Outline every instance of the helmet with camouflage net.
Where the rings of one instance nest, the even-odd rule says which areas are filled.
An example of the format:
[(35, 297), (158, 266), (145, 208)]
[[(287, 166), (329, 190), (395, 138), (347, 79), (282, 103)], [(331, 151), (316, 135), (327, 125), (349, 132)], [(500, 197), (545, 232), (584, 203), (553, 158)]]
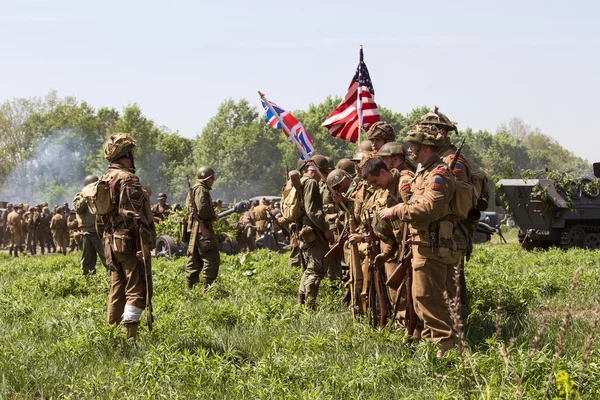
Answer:
[(358, 150), (356, 151), (368, 152), (372, 151), (371, 141), (369, 140), (364, 140), (366, 141), (361, 141), (358, 146)]
[(333, 170), (335, 167), (334, 159), (332, 157), (326, 156), (325, 157), (328, 162), (328, 170)]
[(315, 165), (323, 172), (327, 172), (329, 168), (329, 163), (325, 157), (321, 155), (314, 155), (309, 159), (313, 162), (310, 162), (306, 167), (310, 170), (316, 170)]
[(378, 121), (371, 125), (367, 133), (368, 140), (379, 139), (383, 139), (388, 142), (395, 140), (395, 135), (394, 130), (391, 124), (382, 121)]
[(9, 208), (13, 207), (13, 204), (9, 202), (8, 204), (7, 202), (7, 208)]
[(97, 182), (99, 178), (97, 176), (93, 175), (89, 175), (84, 178), (84, 186), (86, 186), (92, 183)]
[(201, 166), (198, 170), (196, 175), (198, 179), (203, 181), (215, 176), (215, 172), (212, 167), (205, 166)]
[(105, 143), (104, 148), (104, 156), (110, 163), (124, 156), (135, 147), (136, 143), (133, 138), (124, 133), (118, 133), (120, 134), (111, 135), (107, 142)]
[(338, 185), (345, 179), (351, 180), (352, 179), (350, 175), (350, 174), (341, 169), (335, 169), (327, 175), (327, 183), (332, 187), (334, 187)]
[(394, 142), (390, 142), (386, 143), (381, 147), (377, 153), (377, 156), (384, 157), (382, 156), (386, 156), (401, 155), (406, 156), (406, 151), (402, 145), (402, 144)]
[(344, 158), (339, 161), (336, 165), (336, 169), (340, 169), (352, 175), (355, 174), (355, 166), (351, 159)]
[(456, 125), (456, 123), (452, 122), (447, 116), (438, 111), (439, 109), (436, 105), (433, 112), (430, 112), (424, 115), (415, 125), (419, 124), (422, 125), (433, 125), (440, 129), (445, 129), (449, 132), (454, 131), (458, 132)]
[(443, 145), (443, 137), (441, 134), (439, 129), (434, 125), (424, 125), (418, 124), (413, 126), (404, 140), (409, 143), (414, 143), (432, 146), (439, 146)]

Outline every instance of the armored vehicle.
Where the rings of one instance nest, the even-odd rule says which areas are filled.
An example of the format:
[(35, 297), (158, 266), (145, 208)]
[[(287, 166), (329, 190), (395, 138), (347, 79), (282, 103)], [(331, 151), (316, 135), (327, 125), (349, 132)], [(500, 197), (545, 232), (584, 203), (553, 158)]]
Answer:
[(512, 215), (519, 229), (519, 240), (523, 248), (530, 250), (534, 248), (547, 248), (553, 245), (566, 249), (573, 247), (580, 247), (590, 249), (600, 249), (600, 193), (598, 180), (593, 178), (585, 178), (576, 181), (571, 180), (566, 183), (550, 179), (504, 179), (497, 182), (496, 197), (497, 204), (506, 207), (508, 213)]

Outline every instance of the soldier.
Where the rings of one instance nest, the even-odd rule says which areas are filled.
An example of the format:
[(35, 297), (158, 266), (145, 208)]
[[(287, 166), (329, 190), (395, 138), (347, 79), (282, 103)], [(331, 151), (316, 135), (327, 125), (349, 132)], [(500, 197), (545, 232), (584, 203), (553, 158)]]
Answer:
[(304, 211), (296, 227), (299, 239), (299, 245), (304, 262), (305, 269), (300, 282), (298, 298), (299, 305), (306, 303), (314, 309), (320, 283), (326, 273), (324, 262), (324, 256), (328, 249), (328, 244), (333, 242), (334, 238), (332, 232), (327, 224), (323, 210), (323, 202), (319, 188), (320, 175), (317, 171), (317, 167), (322, 174), (326, 174), (329, 167), (327, 160), (322, 156), (316, 155), (311, 158), (314, 162), (307, 165), (306, 171), (300, 180), (302, 186)]
[(67, 222), (63, 215), (65, 209), (61, 207), (56, 207), (56, 214), (52, 218), (50, 223), (50, 227), (54, 241), (58, 248), (58, 252), (62, 252), (65, 256), (67, 253), (67, 248), (69, 237), (69, 231)]
[(56, 244), (54, 243), (50, 227), (50, 224), (52, 217), (51, 213), (46, 202), (46, 204), (42, 209), (42, 213), (41, 217), (40, 222), (41, 235), (49, 253), (53, 252), (56, 253)]
[(23, 218), (24, 216), (23, 222), (25, 237), (25, 251), (29, 251), (31, 255), (35, 254), (35, 249), (36, 245), (34, 235), (34, 228), (35, 230), (33, 219), (33, 212), (34, 208), (30, 208), (24, 213)]
[[(333, 233), (334, 239), (337, 242), (343, 228), (339, 223), (339, 216), (340, 210), (338, 204), (334, 201), (333, 196), (324, 180), (320, 180), (319, 183), (325, 217), (329, 230)], [(324, 265), (326, 269), (327, 275), (331, 281), (341, 280), (342, 276), (342, 268), (341, 259), (335, 260), (324, 258)], [(326, 157), (329, 165), (328, 173), (334, 170), (333, 163), (333, 159)]]
[(350, 175), (352, 177), (356, 175), (356, 169), (355, 165), (352, 161), (351, 159), (344, 158), (339, 161), (336, 165), (336, 169), (340, 169), (344, 171)]
[[(31, 218), (32, 232), (31, 237), (31, 241), (29, 245), (32, 254), (36, 254), (37, 250), (38, 243), (41, 241), (40, 236), (41, 238), (40, 227), (41, 209), (38, 205), (30, 208), (31, 214), (32, 212)], [(43, 248), (43, 239), (42, 241), (42, 247), (41, 252), (44, 253)]]
[(18, 252), (24, 250), (21, 246), (23, 233), (23, 221), (20, 213), (19, 212), (23, 204), (19, 204), (14, 206), (12, 210), (7, 217), (7, 226), (10, 237), (10, 241), (9, 254), (18, 257)]
[[(335, 168), (335, 163), (333, 158), (329, 156), (325, 156), (326, 159), (328, 163), (328, 173), (334, 170)], [(325, 176), (327, 176), (326, 174)]]
[(395, 135), (394, 130), (391, 124), (382, 121), (378, 121), (371, 125), (367, 133), (367, 137), (371, 142), (371, 147), (372, 151), (376, 152), (386, 143), (395, 141)]
[(154, 205), (151, 209), (154, 216), (154, 220), (157, 222), (163, 221), (168, 215), (172, 206), (166, 202), (168, 196), (164, 193), (158, 193), (158, 203)]
[(268, 225), (271, 219), (268, 212), (268, 208), (267, 203), (265, 198), (261, 198), (258, 205), (253, 208), (253, 214), (254, 220), (256, 225), (257, 237), (259, 237), (264, 234), (267, 230)]
[(253, 212), (254, 206), (255, 205), (251, 204), (251, 209), (243, 213), (238, 221), (238, 225), (237, 226), (238, 230), (237, 241), (240, 249), (246, 250), (250, 252), (256, 249), (256, 245), (255, 241), (256, 235), (256, 230)]
[(67, 224), (69, 229), (69, 236), (70, 240), (69, 245), (69, 254), (77, 250), (81, 250), (80, 240), (81, 236), (79, 224), (77, 219), (75, 210), (71, 210), (69, 216), (67, 220)]
[(0, 247), (5, 247), (3, 246), (9, 242), (9, 236), (7, 226), (7, 219), (8, 215), (12, 210), (13, 207), (11, 203), (7, 203), (5, 209), (0, 212)]
[[(81, 231), (82, 247), (82, 258), (80, 263), (83, 275), (91, 274), (96, 275), (96, 265), (98, 255), (102, 263), (108, 271), (105, 259), (102, 243), (96, 229), (96, 215), (91, 213), (85, 200), (81, 195), (81, 193), (77, 193), (73, 201), (73, 205)], [(87, 175), (84, 180), (84, 187), (98, 181), (98, 177), (93, 175)]]
[(203, 288), (207, 289), (217, 277), (220, 264), (220, 255), (217, 246), (217, 241), (213, 229), (213, 223), (219, 219), (213, 207), (210, 192), (216, 179), (215, 172), (211, 167), (203, 166), (197, 170), (197, 182), (191, 187), (191, 194), (186, 201), (189, 218), (188, 229), (190, 233), (190, 240), (187, 253), (188, 257), (186, 268), (186, 277), (187, 287), (191, 289), (198, 283), (201, 271), (203, 276)]
[(450, 203), (455, 192), (456, 182), (447, 165), (439, 158), (437, 151), (443, 140), (438, 129), (430, 124), (413, 127), (406, 139), (411, 145), (409, 150), (413, 155), (415, 161), (422, 164), (422, 169), (411, 185), (412, 196), (409, 201), (390, 208), (386, 208), (379, 213), (382, 219), (399, 219), (410, 223), (410, 230), (413, 240), (413, 258), (412, 262), (413, 274), (413, 297), (414, 307), (418, 317), (424, 324), (423, 337), (438, 345), (438, 358), (453, 346), (452, 324), (448, 307), (444, 299), (444, 291), (451, 295), (450, 286), (453, 286), (454, 269), (462, 256), (462, 243), (457, 243), (454, 237), (455, 222), (450, 207)]
[(151, 250), (155, 247), (156, 235), (149, 199), (144, 191), (139, 179), (135, 174), (135, 159), (134, 154), (135, 140), (126, 134), (120, 133), (110, 137), (104, 147), (104, 157), (110, 164), (102, 179), (108, 183), (113, 210), (107, 215), (101, 217), (104, 226), (103, 241), (106, 263), (111, 271), (111, 288), (108, 300), (107, 320), (109, 324), (121, 324), (128, 339), (135, 340), (142, 311), (150, 303), (152, 291)]

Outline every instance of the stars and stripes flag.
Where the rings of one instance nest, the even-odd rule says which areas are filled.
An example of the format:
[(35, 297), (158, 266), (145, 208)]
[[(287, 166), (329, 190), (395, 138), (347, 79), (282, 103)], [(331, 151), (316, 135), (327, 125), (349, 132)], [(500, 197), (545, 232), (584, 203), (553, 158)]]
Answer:
[(378, 109), (374, 99), (374, 88), (366, 65), (363, 58), (363, 50), (361, 45), (360, 52), (360, 61), (354, 76), (349, 86), (347, 93), (342, 101), (323, 123), (322, 126), (327, 128), (332, 136), (343, 139), (347, 141), (355, 143), (359, 136), (359, 125), (364, 129), (368, 129), (371, 124), (380, 120)]
[(269, 126), (277, 129), (281, 129), (284, 133), (300, 151), (301, 157), (304, 160), (308, 160), (312, 155), (314, 151), (314, 146), (312, 140), (301, 123), (291, 114), (276, 104), (267, 100), (263, 94), (259, 91), (263, 108), (266, 112), (266, 118), (265, 120)]

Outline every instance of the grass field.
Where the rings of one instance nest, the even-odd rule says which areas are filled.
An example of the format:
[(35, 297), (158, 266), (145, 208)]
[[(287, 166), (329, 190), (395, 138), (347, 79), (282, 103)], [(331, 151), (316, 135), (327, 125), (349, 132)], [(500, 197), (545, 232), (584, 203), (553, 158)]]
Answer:
[[(143, 322), (136, 346), (126, 341), (119, 329), (108, 327), (105, 321), (109, 277), (105, 274), (82, 277), (78, 267), (78, 255), (10, 258), (7, 254), (0, 254), (0, 398), (166, 398), (291, 398), (314, 399), (367, 398), (395, 399), (534, 398), (598, 398), (600, 391), (600, 345), (594, 343), (588, 356), (584, 355), (592, 331), (600, 288), (600, 253), (581, 250), (536, 252), (521, 251), (517, 244), (499, 245), (495, 243), (477, 246), (466, 272), (472, 308), (464, 327), (467, 350), (461, 356), (454, 350), (438, 361), (435, 348), (425, 342), (411, 347), (402, 345), (403, 335), (397, 328), (373, 331), (366, 322), (354, 323), (339, 301), (340, 289), (324, 281), (316, 311), (308, 311), (295, 305), (300, 272), (286, 267), (286, 256), (262, 251), (243, 256), (224, 257), (218, 282), (206, 292), (185, 289), (184, 259), (154, 261), (155, 285), (154, 307), (156, 320), (153, 332), (148, 332)], [(578, 267), (583, 267), (575, 294), (571, 296), (571, 282)], [(560, 331), (566, 314), (570, 320), (563, 339)], [(569, 302), (573, 310), (564, 314)]]

